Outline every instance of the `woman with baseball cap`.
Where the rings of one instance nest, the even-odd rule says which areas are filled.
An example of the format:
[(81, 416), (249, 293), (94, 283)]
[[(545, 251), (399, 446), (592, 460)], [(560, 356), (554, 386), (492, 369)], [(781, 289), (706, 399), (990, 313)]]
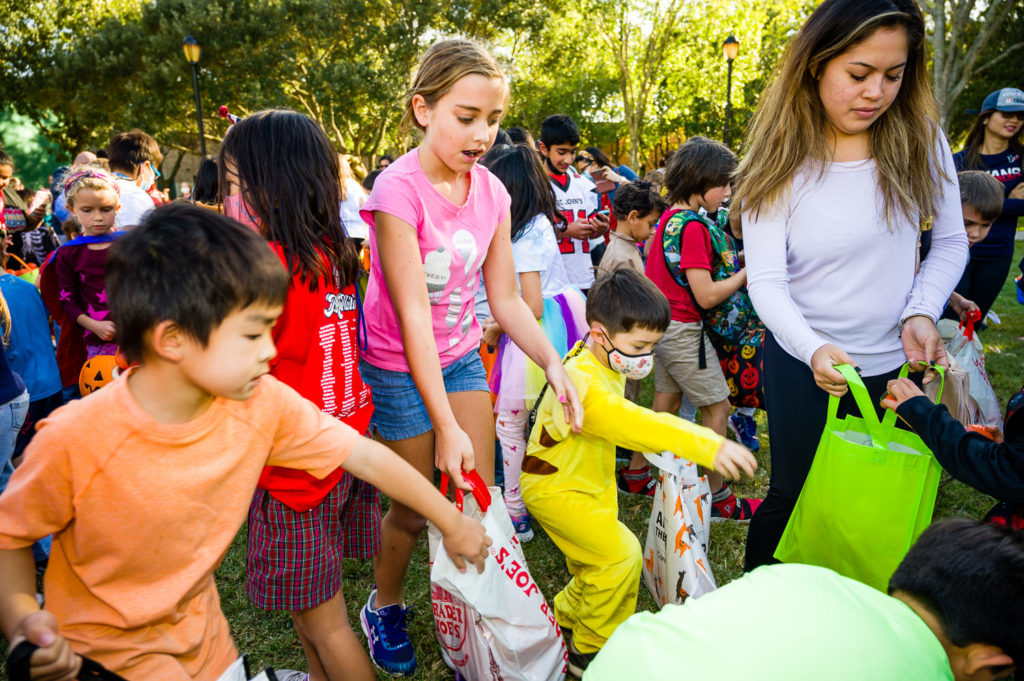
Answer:
[[(1022, 179), (1022, 158), (1024, 150), (1021, 140), (1021, 131), (1024, 127), (1024, 91), (1016, 88), (1003, 88), (988, 95), (984, 100), (980, 113), (969, 131), (965, 147), (953, 157), (957, 170), (982, 170), (990, 173), (1003, 184), (1006, 196), (1001, 214), (992, 225), (988, 237), (971, 247), (969, 263), (956, 289), (958, 293), (977, 304), (983, 315), (987, 313), (1005, 281), (1010, 268), (1014, 250), (1014, 239), (1018, 218), (1024, 214), (1024, 183)], [(1017, 299), (1024, 301), (1020, 293)]]

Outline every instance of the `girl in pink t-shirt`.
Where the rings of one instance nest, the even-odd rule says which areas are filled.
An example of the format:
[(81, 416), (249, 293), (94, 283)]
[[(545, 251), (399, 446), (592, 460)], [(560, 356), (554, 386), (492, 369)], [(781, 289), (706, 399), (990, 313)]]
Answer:
[[(511, 253), (509, 195), (500, 181), (475, 163), (493, 143), (508, 95), (508, 85), (494, 58), (476, 44), (462, 39), (436, 43), (425, 54), (406, 99), (405, 121), (424, 131), (422, 144), (394, 162), (378, 178), (361, 214), (370, 227), (371, 268), (365, 306), (368, 343), (360, 362), (361, 373), (375, 395), (373, 424), (386, 444), (430, 478), (435, 466), (465, 488), (459, 471), (477, 468), (488, 483), (493, 481), (494, 424), (485, 373), (478, 352), (482, 334), (472, 309), (480, 270), (483, 275), (493, 316), (527, 354), (542, 368), (577, 430), (583, 419), (577, 395), (556, 353), (518, 292)], [(423, 518), (408, 508), (393, 502), (382, 526), (382, 550), (375, 561), (376, 588), (360, 614), (374, 663), (393, 674), (412, 674), (416, 659), (405, 626), (402, 585), (417, 538), (424, 527)]]

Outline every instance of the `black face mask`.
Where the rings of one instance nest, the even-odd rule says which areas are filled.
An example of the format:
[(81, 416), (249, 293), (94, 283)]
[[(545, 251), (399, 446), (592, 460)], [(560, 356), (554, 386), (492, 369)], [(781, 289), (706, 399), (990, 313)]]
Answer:
[(546, 164), (551, 174), (558, 175), (562, 175), (563, 173), (556, 169), (551, 162), (549, 157), (545, 155), (544, 158)]

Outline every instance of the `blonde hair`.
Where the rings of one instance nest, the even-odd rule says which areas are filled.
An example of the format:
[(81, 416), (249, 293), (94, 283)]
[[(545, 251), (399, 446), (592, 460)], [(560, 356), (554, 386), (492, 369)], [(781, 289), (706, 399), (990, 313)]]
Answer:
[(67, 176), (63, 188), (67, 206), (73, 208), (75, 195), (83, 189), (89, 189), (95, 191), (112, 191), (119, 196), (119, 189), (114, 178), (110, 173), (98, 168), (86, 166), (75, 170)]
[(505, 78), (503, 71), (491, 54), (476, 42), (462, 39), (438, 41), (426, 51), (419, 64), (411, 86), (407, 91), (405, 97), (405, 109), (401, 123), (402, 131), (408, 131), (411, 125), (425, 132), (425, 128), (416, 119), (413, 109), (413, 98), (417, 95), (422, 96), (428, 106), (432, 106), (449, 92), (457, 81), (468, 75), (481, 75), (488, 78)]
[(789, 190), (794, 173), (807, 161), (817, 162), (819, 173), (823, 173), (830, 154), (825, 131), (829, 125), (818, 91), (818, 78), (828, 62), (874, 34), (880, 28), (900, 27), (907, 33), (908, 53), (901, 87), (890, 108), (870, 126), (870, 155), (877, 167), (878, 184), (884, 200), (884, 215), (890, 227), (899, 213), (914, 223), (935, 213), (941, 189), (935, 179), (936, 172), (946, 181), (950, 180), (942, 170), (937, 150), (938, 114), (928, 79), (924, 41), (924, 21), (915, 0), (825, 0), (812, 14), (785, 51), (767, 91), (762, 96), (747, 133), (741, 161), (735, 176), (734, 207), (755, 215), (778, 204)]
[(0, 295), (0, 327), (2, 327), (2, 340), (4, 345), (8, 344), (11, 331), (11, 316), (9, 307), (5, 298), (1, 292)]

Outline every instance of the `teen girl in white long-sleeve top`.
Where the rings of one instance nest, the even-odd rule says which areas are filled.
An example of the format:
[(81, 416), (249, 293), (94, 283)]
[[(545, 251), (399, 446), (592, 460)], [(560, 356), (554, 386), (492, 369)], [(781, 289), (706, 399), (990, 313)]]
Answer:
[[(914, 0), (827, 0), (818, 7), (789, 46), (773, 86), (764, 94), (751, 126), (733, 200), (743, 213), (748, 288), (756, 310), (771, 333), (766, 340), (764, 376), (771, 448), (771, 481), (768, 495), (751, 522), (747, 546), (746, 569), (770, 562), (809, 470), (825, 422), (828, 394), (845, 395), (847, 383), (832, 366), (843, 363), (857, 364), (876, 403), (905, 360), (946, 363), (944, 349), (934, 325), (968, 258), (956, 177), (949, 148), (937, 123), (937, 114), (927, 79), (922, 15)], [(932, 248), (918, 273), (914, 273), (920, 225), (932, 224)], [(847, 395), (840, 410), (855, 408)]]

